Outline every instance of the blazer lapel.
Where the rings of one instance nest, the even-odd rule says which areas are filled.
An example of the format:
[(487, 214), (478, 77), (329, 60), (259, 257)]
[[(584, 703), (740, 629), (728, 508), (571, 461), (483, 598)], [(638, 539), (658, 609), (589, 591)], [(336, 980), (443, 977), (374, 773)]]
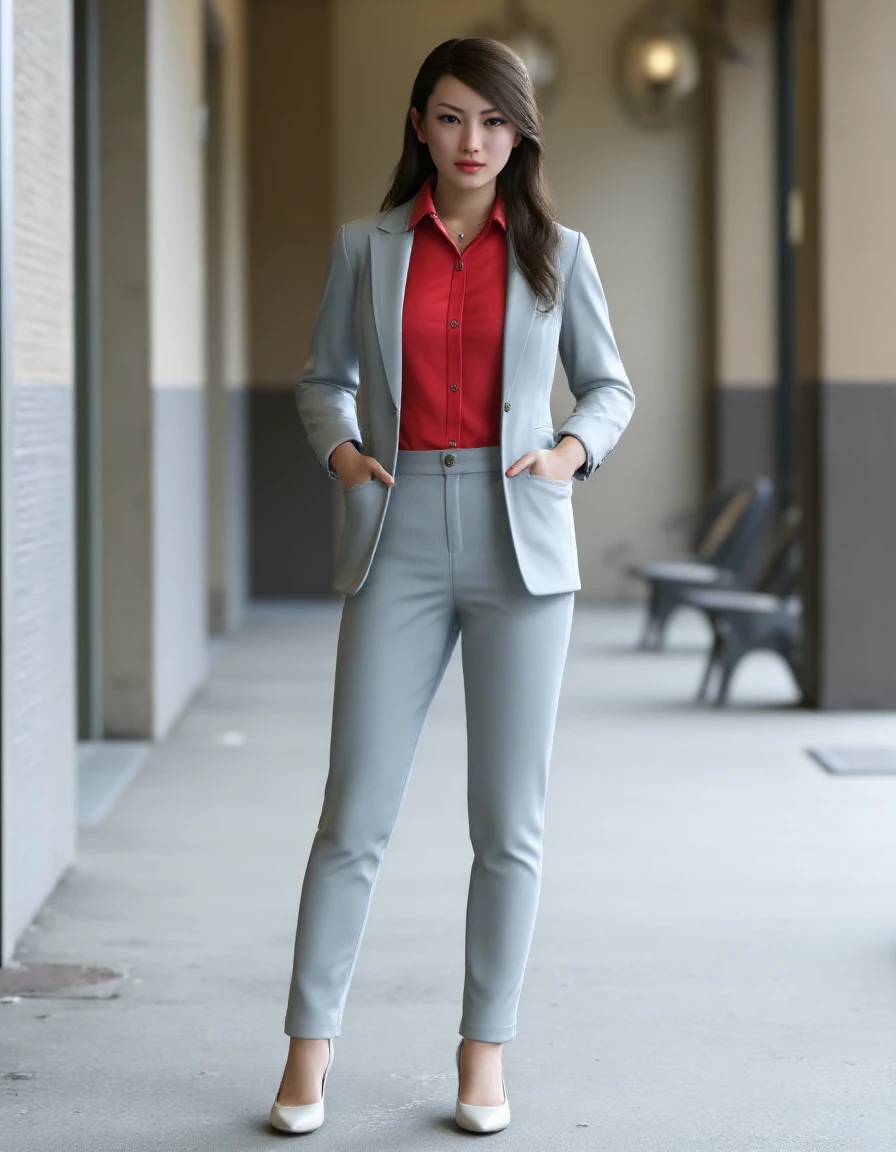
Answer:
[(371, 291), (373, 298), (373, 317), (390, 391), (397, 407), (401, 405), (402, 344), (401, 331), (402, 311), (404, 304), (404, 289), (408, 282), (408, 268), (410, 264), (413, 233), (407, 230), (412, 204), (401, 204), (381, 220), (377, 229), (371, 236), (370, 268), (371, 272)]
[(536, 313), (537, 300), (518, 264), (512, 235), (508, 233), (507, 253), (508, 267), (504, 330), (502, 388), (503, 400), (507, 400), (512, 390)]

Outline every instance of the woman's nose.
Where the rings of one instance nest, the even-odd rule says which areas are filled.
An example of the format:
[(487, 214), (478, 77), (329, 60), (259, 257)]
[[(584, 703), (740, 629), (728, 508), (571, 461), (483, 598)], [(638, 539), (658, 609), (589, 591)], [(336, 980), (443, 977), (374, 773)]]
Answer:
[(480, 147), (478, 133), (467, 131), (462, 140), (462, 150), (471, 154), (479, 151)]

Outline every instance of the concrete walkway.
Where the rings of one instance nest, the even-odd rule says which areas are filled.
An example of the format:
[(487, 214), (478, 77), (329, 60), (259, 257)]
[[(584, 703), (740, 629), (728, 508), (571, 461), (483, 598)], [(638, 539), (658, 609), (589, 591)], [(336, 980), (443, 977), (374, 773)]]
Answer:
[[(787, 672), (774, 657), (752, 656), (734, 683), (734, 707), (720, 713), (692, 706), (706, 639), (700, 620), (683, 615), (673, 625), (666, 655), (635, 653), (640, 613), (578, 605), (552, 770), (541, 909), (520, 1008), (519, 1036), (503, 1050), (513, 1123), (488, 1146), (530, 1152), (583, 1149), (605, 1152), (890, 1152), (896, 1145), (896, 778), (828, 776), (804, 754), (807, 744), (896, 744), (893, 715), (815, 715), (797, 710)], [(242, 634), (215, 647), (211, 678), (169, 739), (155, 749), (102, 824), (83, 833), (79, 858), (30, 931), (17, 960), (106, 965), (125, 973), (114, 995), (97, 998), (24, 999), (0, 1006), (0, 1152), (248, 1152), (291, 1139), (270, 1132), (265, 1122), (287, 1047), (282, 1025), (299, 887), (323, 792), (338, 605), (256, 609)], [(327, 1092), (326, 1126), (308, 1139), (318, 1149), (436, 1152), (476, 1140), (454, 1128), (455, 1058), (462, 978), (464, 905), (471, 853), (465, 825), (464, 736), (459, 660), (455, 659), (431, 714), (401, 817), (383, 865)]]

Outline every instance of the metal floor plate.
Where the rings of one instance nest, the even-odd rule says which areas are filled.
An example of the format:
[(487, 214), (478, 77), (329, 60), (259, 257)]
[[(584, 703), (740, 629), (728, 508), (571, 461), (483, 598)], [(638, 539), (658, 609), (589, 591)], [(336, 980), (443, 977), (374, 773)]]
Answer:
[(119, 972), (106, 968), (60, 963), (26, 963), (3, 968), (0, 972), (0, 1003), (12, 1003), (21, 998), (80, 998), (103, 999), (112, 998), (117, 995), (122, 976)]
[(808, 752), (825, 770), (832, 774), (855, 775), (896, 775), (896, 747), (864, 747), (844, 748), (809, 748)]

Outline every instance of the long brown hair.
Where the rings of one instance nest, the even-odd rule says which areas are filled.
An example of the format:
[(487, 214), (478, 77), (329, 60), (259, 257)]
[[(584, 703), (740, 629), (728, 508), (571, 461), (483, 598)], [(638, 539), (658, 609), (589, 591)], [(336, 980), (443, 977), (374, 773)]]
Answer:
[(561, 281), (557, 256), (561, 237), (554, 222), (555, 206), (543, 167), (543, 123), (532, 82), (520, 58), (499, 40), (482, 37), (449, 39), (436, 47), (423, 62), (414, 83), (405, 122), (403, 150), (391, 176), (391, 185), (379, 210), (386, 211), (414, 198), (435, 167), (427, 144), (418, 140), (410, 115), (412, 106), (424, 117), (432, 91), (443, 75), (452, 75), (500, 109), (523, 137), (496, 180), (504, 199), (507, 224), (513, 240), (520, 269), (538, 299), (552, 308), (559, 301)]

